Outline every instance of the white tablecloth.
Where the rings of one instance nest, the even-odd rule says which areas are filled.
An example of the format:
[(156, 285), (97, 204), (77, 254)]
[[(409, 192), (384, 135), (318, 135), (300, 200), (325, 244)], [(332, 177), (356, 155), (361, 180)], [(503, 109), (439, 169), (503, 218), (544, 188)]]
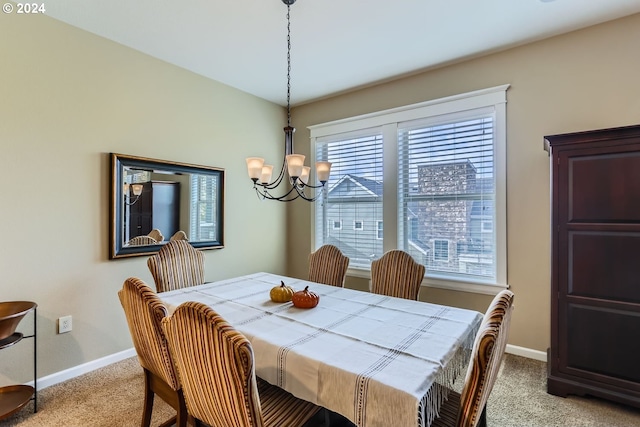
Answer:
[[(389, 297), (353, 290), (334, 287), (266, 273), (248, 275), (159, 294), (160, 298), (172, 309), (186, 301), (198, 301), (209, 305), (251, 341), (256, 363), (256, 374), (265, 380), (287, 390), (296, 396), (342, 414), (361, 427), (424, 427), (430, 424), (444, 398), (442, 387), (433, 386), (437, 383), (450, 386), (458, 374), (466, 370), (473, 341), (482, 318), (479, 312)], [(297, 309), (290, 303), (273, 303), (269, 297), (269, 290), (281, 281), (299, 291), (309, 284), (310, 290), (320, 295), (319, 305), (312, 309)]]

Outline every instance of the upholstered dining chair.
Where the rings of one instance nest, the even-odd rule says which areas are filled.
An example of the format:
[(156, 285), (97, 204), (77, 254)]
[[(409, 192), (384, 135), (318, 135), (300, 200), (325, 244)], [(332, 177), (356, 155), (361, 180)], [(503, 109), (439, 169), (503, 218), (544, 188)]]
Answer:
[(128, 246), (137, 246), (154, 245), (158, 244), (158, 241), (151, 237), (147, 235), (142, 235), (144, 236), (137, 236), (130, 239), (126, 244)]
[(180, 230), (176, 232), (170, 237), (170, 241), (178, 240), (182, 240), (187, 241), (189, 240), (185, 232), (181, 230)]
[(159, 229), (155, 228), (156, 229), (152, 229), (151, 232), (149, 232), (147, 236), (148, 236), (156, 240), (156, 242), (162, 242), (164, 239), (164, 237), (162, 233)]
[(161, 426), (170, 426), (174, 424), (179, 427), (186, 427), (188, 415), (185, 402), (175, 369), (161, 325), (161, 319), (167, 315), (167, 309), (151, 288), (138, 278), (129, 278), (124, 283), (122, 289), (117, 293), (125, 313), (131, 336), (140, 364), (144, 370), (145, 393), (141, 427), (149, 427), (152, 414), (154, 398), (156, 394), (175, 409), (177, 414)]
[(211, 426), (256, 427), (301, 426), (321, 409), (312, 403), (301, 400), (278, 387), (256, 378), (253, 349), (248, 339), (233, 327), (211, 308), (201, 303), (192, 301), (181, 304), (170, 317), (163, 319), (162, 325), (167, 337), (182, 385), (187, 407), (197, 426), (202, 422)]
[(495, 382), (504, 354), (507, 341), (513, 307), (514, 294), (508, 290), (502, 290), (493, 300), (485, 314), (479, 330), (475, 339), (470, 362), (461, 394), (449, 389), (448, 400), (441, 406), (439, 417), (432, 422), (432, 427), (472, 427), (481, 426), (486, 427), (486, 403)]
[(164, 244), (157, 253), (148, 258), (147, 264), (155, 283), (157, 292), (163, 292), (201, 284), (205, 282), (205, 256), (203, 252), (193, 247), (189, 242), (182, 240), (174, 240)]
[(381, 258), (373, 261), (371, 265), (371, 290), (373, 293), (391, 296), (408, 299), (417, 300), (421, 283), (424, 277), (425, 271), (425, 266), (416, 262), (408, 253), (401, 250), (390, 250), (384, 254)]
[(320, 247), (309, 255), (309, 271), (308, 280), (315, 282), (339, 287), (343, 287), (345, 277), (349, 263), (349, 258), (342, 253), (338, 247), (326, 244)]

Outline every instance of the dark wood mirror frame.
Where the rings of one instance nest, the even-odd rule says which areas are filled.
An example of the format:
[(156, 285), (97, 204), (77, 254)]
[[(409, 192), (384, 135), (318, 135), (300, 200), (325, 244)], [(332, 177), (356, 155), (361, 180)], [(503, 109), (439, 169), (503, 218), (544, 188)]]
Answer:
[[(138, 256), (147, 256), (155, 253), (177, 232), (183, 230), (192, 245), (200, 249), (215, 249), (223, 247), (224, 227), (224, 190), (225, 170), (220, 168), (110, 153), (110, 223), (109, 254), (110, 259)], [(139, 236), (145, 236), (154, 228), (160, 229), (164, 237), (163, 242), (138, 245), (129, 244), (130, 239)], [(152, 205), (148, 199), (153, 197), (154, 187), (170, 187), (170, 201), (167, 202), (166, 189), (156, 189), (157, 194), (163, 194), (163, 202), (153, 204), (154, 208), (148, 208), (150, 212), (133, 214), (132, 209), (133, 205), (139, 210)], [(167, 211), (175, 212), (171, 217), (171, 223), (175, 226), (159, 226), (152, 216), (163, 217), (167, 215)], [(144, 181), (134, 182), (125, 181), (131, 171), (152, 177)], [(194, 185), (209, 198), (191, 198), (191, 192)], [(135, 197), (132, 187), (136, 183), (142, 184), (142, 194)], [(192, 203), (200, 203), (197, 210), (191, 209)], [(196, 226), (192, 224), (193, 217), (200, 225)], [(125, 194), (125, 184), (129, 184), (126, 191), (130, 194)], [(194, 212), (200, 213), (194, 217)], [(135, 218), (137, 225), (133, 226)]]

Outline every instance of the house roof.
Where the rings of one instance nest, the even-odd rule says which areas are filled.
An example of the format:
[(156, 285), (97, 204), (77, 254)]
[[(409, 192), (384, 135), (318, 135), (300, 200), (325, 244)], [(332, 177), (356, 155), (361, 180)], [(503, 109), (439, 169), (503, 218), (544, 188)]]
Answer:
[[(382, 197), (383, 191), (383, 182), (349, 174), (345, 174), (329, 189), (328, 196), (336, 198), (370, 197)], [(348, 183), (352, 183), (353, 185), (349, 187)]]

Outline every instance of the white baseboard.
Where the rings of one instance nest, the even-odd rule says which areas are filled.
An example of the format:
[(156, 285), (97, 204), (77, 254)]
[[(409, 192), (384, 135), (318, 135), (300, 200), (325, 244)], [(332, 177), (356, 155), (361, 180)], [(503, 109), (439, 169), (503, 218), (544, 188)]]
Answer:
[(505, 352), (511, 354), (528, 358), (540, 361), (547, 362), (547, 353), (542, 351), (507, 344)]
[[(40, 390), (48, 387), (68, 380), (84, 374), (134, 356), (136, 355), (135, 349), (131, 348), (114, 354), (61, 371), (38, 379), (37, 385), (37, 389)], [(33, 386), (33, 381), (27, 384)]]

